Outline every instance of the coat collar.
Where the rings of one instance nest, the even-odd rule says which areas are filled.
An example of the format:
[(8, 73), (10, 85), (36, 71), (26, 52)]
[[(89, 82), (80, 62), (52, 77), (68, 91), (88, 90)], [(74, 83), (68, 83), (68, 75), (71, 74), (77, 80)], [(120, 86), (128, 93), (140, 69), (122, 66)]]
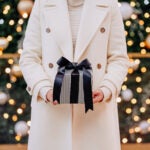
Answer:
[(67, 0), (47, 0), (47, 1), (44, 6), (44, 12), (46, 17), (47, 27), (48, 25), (51, 29), (56, 42), (63, 53), (64, 57), (65, 57), (71, 61), (78, 62), (85, 51), (86, 51), (87, 47), (98, 28), (104, 19), (108, 11), (109, 6), (107, 0), (85, 0), (81, 16), (81, 20), (79, 25), (79, 29), (75, 48), (75, 53), (73, 57), (73, 47), (71, 29), (69, 18), (69, 16)]

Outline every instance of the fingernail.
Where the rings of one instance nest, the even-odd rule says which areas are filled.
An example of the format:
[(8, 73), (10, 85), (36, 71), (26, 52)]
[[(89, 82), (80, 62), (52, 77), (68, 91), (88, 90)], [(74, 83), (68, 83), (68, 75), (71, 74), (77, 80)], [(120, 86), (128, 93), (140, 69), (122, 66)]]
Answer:
[(54, 105), (58, 105), (56, 104), (58, 103), (56, 99), (54, 102)]

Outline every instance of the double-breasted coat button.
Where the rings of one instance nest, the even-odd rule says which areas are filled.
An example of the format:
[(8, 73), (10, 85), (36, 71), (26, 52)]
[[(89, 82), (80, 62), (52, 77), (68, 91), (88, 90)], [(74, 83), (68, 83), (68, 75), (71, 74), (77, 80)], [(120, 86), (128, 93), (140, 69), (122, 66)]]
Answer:
[(100, 68), (102, 67), (100, 63), (98, 63), (97, 66), (98, 69), (102, 69)]
[(27, 87), (28, 91), (31, 91), (31, 87)]
[(51, 63), (49, 63), (49, 68), (53, 68), (54, 65)]
[(100, 32), (103, 33), (105, 32), (105, 28), (103, 26), (101, 29), (100, 27)]
[(51, 32), (51, 30), (48, 26), (48, 28), (46, 28), (46, 32), (49, 33)]

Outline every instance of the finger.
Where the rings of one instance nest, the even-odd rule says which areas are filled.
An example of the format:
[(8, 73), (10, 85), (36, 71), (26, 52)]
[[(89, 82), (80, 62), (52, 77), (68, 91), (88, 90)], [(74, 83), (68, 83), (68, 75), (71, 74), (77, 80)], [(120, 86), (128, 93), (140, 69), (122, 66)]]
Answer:
[(59, 104), (58, 103), (58, 101), (56, 100), (52, 103), (55, 105)]
[(46, 105), (48, 102), (46, 99), (45, 101)]
[(94, 92), (96, 95), (101, 94), (101, 91), (97, 90), (94, 91)]
[(92, 95), (93, 97), (97, 96), (97, 92), (94, 91)]
[(94, 99), (94, 92), (92, 92), (92, 96)]
[(51, 93), (51, 97), (53, 97), (53, 93)]
[(46, 101), (51, 102), (52, 98), (51, 96), (47, 95), (46, 96)]
[(99, 103), (103, 101), (103, 97), (101, 95), (97, 97), (97, 102)]
[(53, 100), (53, 98), (51, 96), (49, 100), (51, 103)]
[(50, 101), (47, 97), (45, 101), (46, 105), (48, 103), (50, 103)]
[(96, 96), (94, 99), (94, 103), (97, 103), (101, 101), (101, 96)]
[(93, 102), (94, 104), (97, 103), (97, 98), (93, 98)]
[(98, 93), (97, 91), (93, 91), (93, 93), (94, 95)]
[(48, 102), (50, 102), (50, 100), (48, 99), (45, 100)]

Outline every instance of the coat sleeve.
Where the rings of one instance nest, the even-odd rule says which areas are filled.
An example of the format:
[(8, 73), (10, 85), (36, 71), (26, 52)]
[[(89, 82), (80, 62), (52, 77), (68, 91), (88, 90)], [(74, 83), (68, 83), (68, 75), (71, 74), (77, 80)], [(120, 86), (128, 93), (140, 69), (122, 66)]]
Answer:
[(47, 87), (52, 88), (52, 86), (50, 78), (46, 73), (43, 68), (42, 63), (42, 51), (41, 36), (40, 17), (40, 0), (36, 0), (31, 13), (28, 23), (23, 44), (23, 51), (20, 57), (19, 62), (20, 67), (23, 74), (23, 76), (27, 84), (27, 85), (26, 89), (28, 93), (39, 100), (40, 96), (40, 89), (43, 87)]
[(112, 98), (113, 99), (114, 99), (119, 95), (121, 88), (121, 86), (127, 74), (128, 69), (130, 65), (129, 60), (127, 53), (126, 41), (125, 37), (124, 28), (122, 17), (119, 9), (118, 4), (116, 0), (112, 0), (111, 9), (111, 23), (109, 39), (108, 45), (107, 64), (106, 69), (106, 73), (103, 80), (100, 85), (100, 88), (105, 87), (106, 87), (111, 90), (112, 96), (108, 101)]

